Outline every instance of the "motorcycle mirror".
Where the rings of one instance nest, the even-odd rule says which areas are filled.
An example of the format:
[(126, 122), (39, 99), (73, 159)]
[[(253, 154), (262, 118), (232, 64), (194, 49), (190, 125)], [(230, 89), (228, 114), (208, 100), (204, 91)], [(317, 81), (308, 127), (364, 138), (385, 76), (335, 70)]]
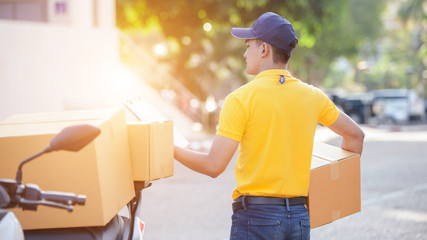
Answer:
[(92, 141), (99, 135), (101, 131), (99, 128), (89, 125), (77, 125), (75, 126), (71, 126), (64, 129), (52, 139), (46, 152), (62, 150), (72, 151), (76, 152), (80, 150), (87, 145)]
[(18, 168), (16, 176), (16, 180), (17, 184), (22, 184), (22, 169), (23, 165), (32, 160), (46, 153), (54, 151), (62, 150), (73, 151), (75, 152), (80, 150), (96, 138), (101, 132), (99, 128), (89, 125), (84, 124), (82, 125), (78, 125), (67, 127), (65, 128), (52, 139), (48, 147), (47, 147), (42, 151), (28, 158), (21, 162)]

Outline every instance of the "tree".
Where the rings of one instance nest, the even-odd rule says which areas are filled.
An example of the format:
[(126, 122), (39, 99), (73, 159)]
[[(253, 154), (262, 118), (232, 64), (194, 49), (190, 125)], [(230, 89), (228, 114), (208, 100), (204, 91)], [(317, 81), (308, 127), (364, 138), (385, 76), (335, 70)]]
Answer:
[[(380, 36), (377, 40), (370, 42), (365, 42), (360, 49), (358, 54), (355, 59), (355, 63), (361, 60), (369, 62), (369, 68), (363, 71), (363, 78), (358, 79), (359, 83), (364, 84), (368, 90), (382, 88), (416, 88), (421, 93), (423, 93), (422, 84), (426, 85), (423, 81), (422, 73), (425, 69), (425, 62), (423, 62), (427, 55), (427, 49), (425, 45), (426, 37), (424, 28), (426, 17), (422, 7), (424, 1), (416, 0), (409, 0), (405, 1), (395, 0), (388, 0), (384, 17), (387, 26), (382, 32)], [(426, 93), (426, 86), (424, 86), (424, 93)]]
[(217, 98), (221, 98), (236, 86), (247, 81), (243, 59), (244, 45), (241, 40), (234, 39), (230, 34), (231, 26), (248, 27), (264, 12), (273, 11), (283, 16), (293, 23), (299, 39), (299, 44), (292, 57), (289, 68), (298, 76), (315, 85), (319, 85), (327, 74), (331, 64), (338, 56), (346, 56), (353, 59), (357, 55), (362, 43), (368, 39), (374, 39), (378, 34), (381, 27), (379, 15), (383, 6), (383, 0), (372, 1), (368, 0), (287, 0), (283, 1), (263, 0), (203, 0), (195, 1), (177, 0), (171, 1), (143, 0), (117, 0), (117, 24), (120, 29), (146, 28), (156, 23), (169, 41), (175, 43), (179, 50), (164, 60), (172, 64), (174, 73), (181, 82), (203, 100), (216, 89), (229, 85), (223, 92), (217, 92)]
[[(423, 73), (426, 68), (427, 48), (425, 44), (427, 40), (427, 29), (424, 27), (427, 23), (427, 16), (424, 5), (426, 4), (424, 0), (406, 0), (401, 4), (399, 12), (399, 16), (401, 20), (405, 25), (412, 33), (411, 39), (412, 43), (408, 46), (410, 46), (409, 52), (411, 58), (409, 62), (410, 65), (407, 67), (408, 81), (410, 81), (410, 75), (417, 72), (417, 80), (416, 85), (420, 84), (424, 85), (422, 90), (425, 95), (427, 91), (427, 83), (423, 83)], [(411, 21), (412, 26), (408, 26)]]

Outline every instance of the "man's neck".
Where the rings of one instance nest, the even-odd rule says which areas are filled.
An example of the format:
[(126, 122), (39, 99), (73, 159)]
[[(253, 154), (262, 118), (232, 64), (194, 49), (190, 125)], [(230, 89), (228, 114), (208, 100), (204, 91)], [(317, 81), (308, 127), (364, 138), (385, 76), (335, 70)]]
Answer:
[(266, 70), (276, 69), (280, 69), (287, 70), (287, 64), (279, 63), (274, 63), (270, 64), (265, 64), (261, 66), (260, 67), (258, 73), (259, 73)]

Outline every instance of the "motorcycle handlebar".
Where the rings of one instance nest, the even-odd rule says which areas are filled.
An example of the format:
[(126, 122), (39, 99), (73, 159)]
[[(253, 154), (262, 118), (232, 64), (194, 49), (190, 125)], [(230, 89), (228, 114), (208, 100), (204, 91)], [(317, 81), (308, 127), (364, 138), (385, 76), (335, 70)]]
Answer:
[(65, 209), (69, 212), (72, 212), (73, 210), (73, 206), (68, 205), (60, 203), (50, 201), (40, 200), (34, 200), (20, 199), (19, 204), (24, 210), (37, 210), (37, 206), (40, 205), (48, 206), (52, 207)]
[(65, 209), (70, 212), (73, 211), (73, 205), (85, 205), (86, 199), (86, 195), (79, 195), (72, 193), (52, 191), (42, 191), (37, 184), (30, 184), (22, 185), (16, 184), (16, 181), (9, 179), (0, 179), (0, 185), (7, 193), (10, 199), (9, 204), (0, 207), (4, 208), (19, 207), (25, 210), (37, 210), (37, 205), (43, 205), (52, 207), (61, 208)]
[(41, 194), (41, 198), (47, 201), (52, 201), (65, 204), (74, 205), (85, 205), (86, 200), (86, 196), (84, 195), (77, 195), (73, 193), (58, 192), (52, 191), (42, 191)]

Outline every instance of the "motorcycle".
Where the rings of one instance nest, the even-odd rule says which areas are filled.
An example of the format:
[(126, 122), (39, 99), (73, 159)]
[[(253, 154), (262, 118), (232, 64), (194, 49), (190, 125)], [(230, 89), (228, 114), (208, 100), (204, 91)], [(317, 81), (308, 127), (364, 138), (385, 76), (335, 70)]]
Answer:
[(142, 239), (144, 228), (144, 224), (139, 218), (141, 202), (142, 202), (142, 189), (150, 186), (150, 183), (142, 182), (135, 182), (135, 196), (106, 226), (52, 229), (23, 230), (18, 220), (12, 211), (5, 210), (12, 208), (21, 208), (24, 210), (37, 211), (38, 205), (64, 209), (72, 213), (75, 205), (85, 205), (86, 200), (86, 196), (63, 192), (45, 191), (41, 190), (37, 184), (22, 184), (23, 173), (22, 169), (25, 164), (44, 154), (54, 151), (64, 150), (77, 152), (91, 142), (101, 133), (100, 129), (90, 125), (77, 125), (65, 128), (51, 140), (49, 145), (42, 151), (24, 160), (19, 164), (15, 179), (0, 179), (0, 235), (2, 239), (58, 239), (132, 239), (130, 240)]

